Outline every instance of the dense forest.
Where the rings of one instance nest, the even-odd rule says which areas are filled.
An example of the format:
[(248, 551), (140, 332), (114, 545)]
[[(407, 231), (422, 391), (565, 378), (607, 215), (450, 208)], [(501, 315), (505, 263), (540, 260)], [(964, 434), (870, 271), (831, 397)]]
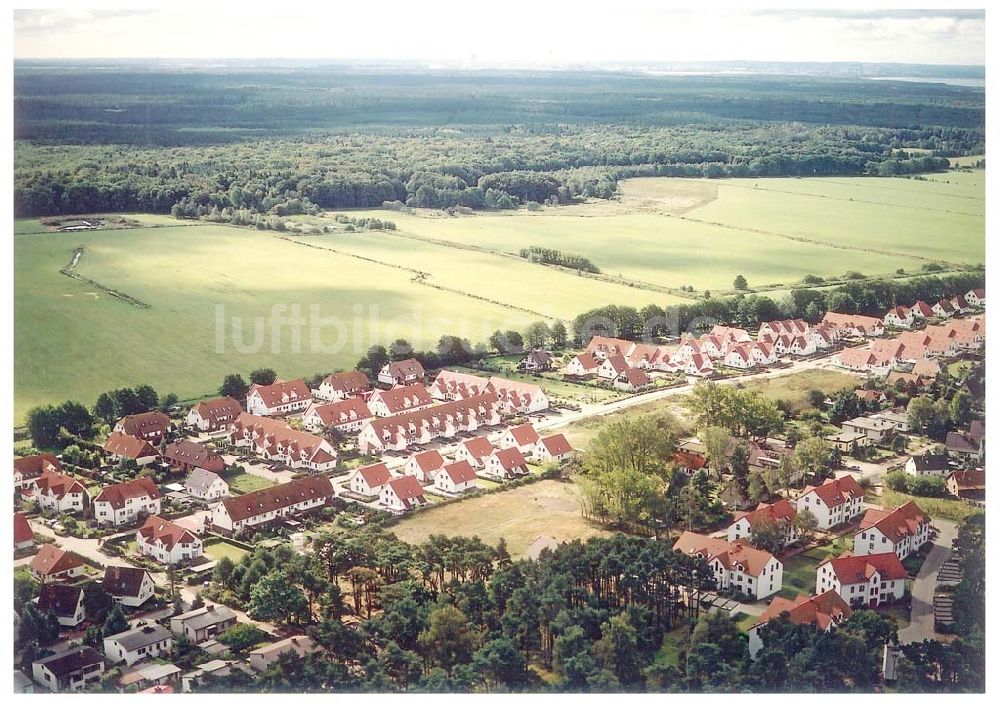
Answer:
[(397, 203), (420, 207), (510, 208), (529, 203), (566, 203), (582, 197), (611, 198), (619, 178), (648, 175), (706, 177), (902, 174), (945, 169), (947, 156), (984, 152), (984, 92), (947, 85), (805, 77), (723, 77), (649, 76), (620, 72), (476, 73), (356, 70), (332, 65), (293, 68), (165, 69), (126, 63), (103, 66), (20, 63), (15, 66), (15, 214), (22, 216), (125, 211), (169, 212), (179, 202), (185, 211), (233, 209), (276, 215)]

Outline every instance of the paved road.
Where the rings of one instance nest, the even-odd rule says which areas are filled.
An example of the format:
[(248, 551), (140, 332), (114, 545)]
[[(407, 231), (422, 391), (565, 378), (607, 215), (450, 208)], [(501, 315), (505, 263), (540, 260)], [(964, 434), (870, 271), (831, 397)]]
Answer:
[(910, 624), (899, 633), (899, 639), (901, 643), (919, 642), (925, 639), (938, 639), (942, 637), (934, 631), (933, 601), (938, 571), (950, 555), (952, 542), (957, 536), (957, 524), (936, 518), (932, 523), (939, 531), (933, 546), (913, 583), (912, 590)]

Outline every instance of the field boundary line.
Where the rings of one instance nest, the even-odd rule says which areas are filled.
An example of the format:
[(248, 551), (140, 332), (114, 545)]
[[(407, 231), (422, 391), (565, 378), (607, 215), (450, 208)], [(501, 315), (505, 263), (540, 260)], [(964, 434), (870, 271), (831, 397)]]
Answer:
[(78, 264), (84, 253), (84, 246), (81, 245), (76, 248), (70, 261), (65, 267), (59, 270), (60, 273), (70, 278), (99, 289), (108, 295), (135, 307), (143, 309), (150, 309), (151, 305), (125, 293), (102, 284), (94, 280), (79, 274), (75, 271)]

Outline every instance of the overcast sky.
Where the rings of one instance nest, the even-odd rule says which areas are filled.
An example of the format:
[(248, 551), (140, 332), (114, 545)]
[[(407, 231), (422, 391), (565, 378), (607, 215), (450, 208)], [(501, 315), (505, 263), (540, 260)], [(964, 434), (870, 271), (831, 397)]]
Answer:
[[(311, 7), (302, 2), (268, 3), (269, 9), (255, 9), (252, 3), (224, 4), (175, 2), (169, 9), (128, 7), (118, 2), (120, 10), (38, 9), (14, 11), (14, 45), (16, 58), (253, 58), (412, 59), (472, 65), (549, 65), (617, 61), (702, 61), (727, 60), (896, 62), (943, 64), (985, 64), (985, 19), (982, 10), (873, 10), (855, 9), (825, 10), (811, 9), (689, 10), (645, 0), (614, 0), (597, 4), (512, 0), (493, 2), (350, 0)], [(689, 2), (689, 8), (718, 6)]]

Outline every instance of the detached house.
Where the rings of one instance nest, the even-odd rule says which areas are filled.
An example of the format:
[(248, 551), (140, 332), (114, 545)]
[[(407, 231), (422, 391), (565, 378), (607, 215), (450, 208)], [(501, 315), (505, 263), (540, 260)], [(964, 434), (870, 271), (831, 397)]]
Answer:
[(105, 657), (91, 646), (72, 648), (32, 662), (32, 676), (35, 683), (55, 693), (77, 692), (99, 683), (105, 670)]
[(969, 306), (977, 308), (985, 308), (986, 304), (985, 293), (985, 288), (977, 288), (971, 290), (964, 295), (964, 299)]
[(534, 459), (543, 463), (551, 461), (561, 462), (572, 457), (574, 449), (562, 433), (540, 439), (534, 446), (531, 453)]
[(552, 354), (543, 350), (533, 350), (526, 353), (518, 365), (519, 370), (527, 372), (539, 372), (551, 370), (553, 358)]
[(466, 461), (475, 468), (480, 469), (484, 468), (486, 460), (496, 449), (486, 437), (482, 436), (460, 442), (455, 453), (455, 459), (458, 461)]
[(150, 442), (155, 445), (164, 439), (173, 428), (170, 418), (163, 412), (156, 410), (138, 414), (125, 416), (115, 424), (113, 431), (128, 435), (135, 438)]
[(893, 551), (901, 560), (914, 553), (929, 540), (930, 519), (916, 504), (911, 501), (893, 510), (877, 509), (869, 509), (862, 518), (861, 527), (854, 535), (854, 554), (859, 556)]
[(177, 636), (184, 636), (197, 645), (225, 632), (237, 624), (237, 617), (234, 611), (223, 605), (207, 605), (170, 618), (170, 631)]
[(421, 383), (397, 387), (387, 390), (377, 390), (372, 393), (367, 402), (367, 406), (376, 417), (387, 417), (412, 411), (427, 407), (434, 404), (434, 400), (425, 386)]
[(889, 326), (897, 328), (911, 328), (914, 322), (914, 316), (911, 308), (900, 306), (896, 306), (889, 310), (886, 314), (883, 319), (885, 326)]
[(816, 572), (816, 592), (821, 593), (831, 590), (836, 591), (842, 598), (853, 606), (876, 607), (884, 602), (902, 599), (905, 592), (905, 582), (908, 577), (908, 573), (897, 555), (891, 551), (886, 553), (855, 556), (848, 554), (839, 557), (827, 559), (818, 565)]
[(617, 354), (607, 356), (599, 366), (597, 372), (597, 377), (601, 379), (612, 381), (630, 368), (624, 356)]
[(366, 374), (357, 370), (334, 373), (324, 378), (314, 396), (324, 400), (335, 401), (364, 396), (371, 388), (371, 383)]
[(933, 454), (929, 452), (921, 455), (909, 457), (904, 467), (905, 472), (911, 475), (919, 477), (930, 476), (945, 477), (949, 475), (953, 470), (949, 464), (947, 455), (943, 454)]
[(506, 430), (499, 440), (499, 445), (504, 448), (509, 447), (516, 447), (524, 454), (530, 454), (538, 442), (540, 438), (538, 433), (531, 424), (523, 424), (518, 426), (512, 427)]
[(218, 474), (196, 467), (185, 480), (184, 484), (185, 490), (189, 495), (204, 501), (213, 501), (229, 495), (229, 487), (227, 482)]
[(947, 300), (942, 300), (932, 306), (932, 310), (935, 316), (939, 318), (950, 318), (956, 313), (955, 309), (951, 302)]
[(155, 591), (155, 585), (149, 571), (141, 568), (125, 566), (106, 566), (102, 585), (105, 591), (112, 596), (114, 601), (128, 607), (139, 607), (152, 597)]
[(372, 411), (361, 397), (350, 397), (342, 400), (321, 404), (313, 404), (307, 409), (302, 418), (304, 426), (313, 433), (319, 433), (328, 429), (335, 430), (345, 434), (358, 432), (366, 422), (373, 417)]
[(637, 392), (646, 389), (651, 386), (653, 381), (644, 371), (638, 368), (630, 368), (618, 375), (613, 384), (614, 388), (627, 392)]
[(132, 480), (105, 487), (93, 501), (95, 519), (99, 525), (109, 525), (118, 526), (130, 523), (145, 516), (157, 514), (161, 511), (161, 493), (152, 478), (143, 476)]
[(40, 509), (61, 513), (74, 513), (83, 512), (90, 500), (89, 494), (81, 482), (71, 477), (55, 471), (48, 470), (36, 479), (33, 495)]
[(43, 544), (38, 552), (32, 559), (29, 565), (29, 572), (43, 583), (54, 581), (66, 580), (85, 575), (85, 566), (83, 560), (77, 555), (69, 551), (60, 549), (51, 544)]
[(82, 587), (48, 583), (41, 586), (38, 598), (36, 600), (38, 608), (43, 614), (48, 611), (52, 611), (56, 617), (60, 626), (72, 628), (77, 626), (85, 619), (86, 615), (84, 604), (84, 592)]
[(310, 476), (233, 498), (224, 498), (213, 509), (213, 524), (216, 530), (232, 535), (272, 522), (324, 507), (336, 494), (330, 480), (323, 476)]
[(864, 490), (852, 476), (844, 476), (836, 479), (831, 479), (818, 486), (806, 486), (796, 501), (797, 511), (801, 513), (807, 509), (816, 517), (818, 529), (827, 530), (842, 523), (849, 522), (861, 514), (864, 495)]
[(700, 353), (690, 355), (685, 361), (679, 361), (681, 364), (681, 369), (685, 374), (697, 377), (706, 377), (711, 376), (714, 372), (714, 363), (710, 357)]
[(13, 519), (14, 523), (13, 542), (15, 552), (21, 550), (29, 549), (35, 545), (34, 535), (26, 516), (22, 513), (14, 513)]
[(140, 466), (148, 465), (159, 458), (159, 452), (149, 441), (137, 438), (121, 432), (115, 431), (108, 436), (103, 448), (114, 460), (119, 461), (129, 460)]
[(247, 394), (246, 407), (247, 412), (254, 415), (267, 416), (284, 415), (291, 414), (305, 410), (312, 401), (312, 393), (302, 379), (288, 381), (277, 381), (269, 385), (252, 384)]
[(379, 501), (381, 505), (395, 512), (402, 512), (426, 504), (427, 500), (424, 496), (422, 487), (415, 476), (407, 475), (392, 479), (382, 486), (379, 495)]
[(788, 545), (795, 541), (799, 535), (794, 523), (797, 513), (795, 506), (787, 499), (783, 499), (771, 504), (761, 503), (751, 512), (737, 513), (734, 520), (727, 529), (727, 538), (729, 542), (735, 542), (740, 539), (751, 539), (753, 528), (759, 523), (772, 523), (781, 525), (784, 529), (784, 544)]
[(385, 385), (409, 385), (417, 383), (423, 383), (426, 373), (421, 363), (413, 358), (389, 363), (382, 368), (377, 377), (378, 382)]
[(44, 453), (15, 459), (13, 463), (14, 471), (14, 489), (30, 489), (34, 488), (36, 480), (47, 471), (59, 472), (62, 468), (59, 460), (54, 454)]
[(466, 461), (459, 461), (445, 465), (436, 475), (434, 481), (435, 489), (447, 493), (456, 494), (475, 489), (477, 476), (474, 468)]
[(350, 477), (349, 486), (352, 492), (362, 496), (373, 497), (379, 495), (381, 489), (392, 477), (387, 467), (383, 462), (357, 468)]
[(984, 453), (984, 424), (982, 420), (976, 420), (970, 423), (969, 429), (966, 433), (956, 432), (948, 432), (945, 444), (946, 449), (949, 454), (960, 458), (969, 458), (981, 463)]
[(227, 430), (229, 426), (239, 417), (243, 410), (239, 402), (231, 397), (221, 397), (197, 403), (191, 408), (185, 418), (185, 424), (202, 432), (215, 432)]
[(172, 633), (166, 627), (155, 625), (145, 625), (104, 638), (104, 653), (108, 660), (113, 664), (124, 662), (128, 667), (144, 659), (152, 659), (173, 651), (174, 639)]
[(163, 455), (163, 460), (170, 464), (172, 468), (185, 472), (198, 468), (219, 474), (225, 470), (225, 462), (221, 456), (205, 446), (186, 439), (181, 439), (168, 445)]
[(526, 461), (523, 455), (516, 447), (504, 449), (498, 449), (485, 459), (484, 473), (489, 476), (499, 481), (511, 480), (529, 474)]
[(910, 312), (913, 319), (924, 319), (933, 317), (935, 313), (932, 307), (923, 300), (919, 300), (910, 307)]
[(976, 470), (956, 470), (949, 474), (946, 480), (946, 488), (950, 494), (958, 498), (978, 500), (985, 499), (985, 469)]
[(415, 477), (422, 483), (427, 483), (431, 482), (445, 465), (445, 461), (439, 450), (432, 449), (415, 454), (409, 458), (403, 468), (403, 474), (410, 475)]
[(583, 379), (595, 377), (601, 364), (594, 356), (588, 353), (583, 353), (572, 358), (562, 371), (565, 377)]
[(890, 421), (886, 419), (877, 417), (860, 417), (843, 422), (841, 426), (843, 431), (846, 432), (865, 435), (872, 443), (877, 444), (885, 442), (895, 431), (895, 425)]
[(247, 661), (251, 668), (259, 672), (265, 671), (276, 662), (281, 655), (287, 653), (293, 653), (300, 658), (304, 658), (323, 649), (309, 637), (304, 635), (296, 635), (258, 648), (249, 652)]
[(732, 346), (723, 359), (724, 366), (740, 369), (748, 369), (756, 366), (758, 362), (750, 343), (745, 343)]
[(149, 556), (163, 564), (171, 565), (199, 557), (203, 555), (203, 547), (201, 539), (185, 528), (156, 516), (151, 516), (136, 532), (137, 551), (142, 555)]
[(718, 589), (734, 588), (758, 601), (781, 590), (783, 564), (768, 552), (756, 549), (741, 542), (732, 543), (726, 540), (684, 531), (672, 548), (686, 555), (697, 556), (707, 560)]
[(766, 633), (764, 629), (770, 621), (785, 615), (791, 623), (799, 625), (810, 625), (823, 632), (829, 631), (849, 618), (853, 610), (833, 589), (819, 595), (811, 597), (800, 595), (794, 600), (789, 600), (779, 596), (774, 598), (748, 632), (749, 642), (748, 649), (752, 659), (756, 659), (766, 642)]

